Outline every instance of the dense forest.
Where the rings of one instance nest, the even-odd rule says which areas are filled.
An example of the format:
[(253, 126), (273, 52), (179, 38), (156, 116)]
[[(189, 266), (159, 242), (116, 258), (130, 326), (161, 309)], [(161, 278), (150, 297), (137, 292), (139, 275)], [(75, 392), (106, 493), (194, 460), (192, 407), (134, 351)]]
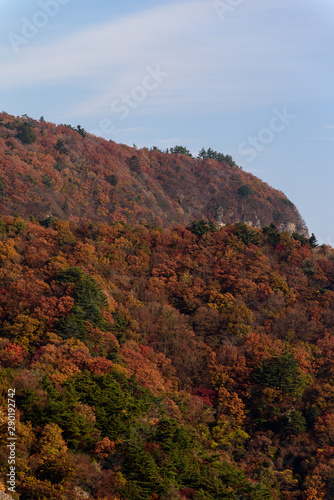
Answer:
[(251, 174), (245, 172), (235, 164), (231, 156), (213, 150), (202, 148), (194, 159), (188, 149), (182, 146), (176, 146), (164, 152), (155, 147), (138, 149), (99, 138), (87, 133), (81, 126), (57, 125), (47, 122), (42, 118), (38, 121), (26, 117), (16, 117), (0, 112), (0, 214), (13, 216), (18, 214), (27, 219), (32, 216), (42, 219), (50, 215), (57, 218), (77, 222), (88, 221), (99, 222), (152, 223), (162, 227), (179, 224), (188, 225), (194, 220), (212, 219), (219, 225), (245, 222), (256, 227), (264, 227), (274, 222), (280, 231), (297, 232), (306, 236), (307, 229), (295, 206), (283, 193), (272, 188)]
[[(239, 500), (334, 500), (334, 250), (325, 245), (317, 246), (316, 238), (280, 230), (272, 223), (259, 230), (241, 222), (218, 228), (213, 221), (197, 220), (165, 227), (153, 222), (66, 220), (55, 216), (2, 215), (0, 226), (0, 333), (1, 384), (0, 489), (7, 489), (7, 390), (16, 388), (16, 490), (12, 498), (23, 500), (65, 499), (124, 500)], [(50, 181), (50, 199), (55, 193), (53, 186), (63, 185), (64, 176), (54, 176), (53, 155), (46, 154), (41, 162), (41, 147), (18, 146), (14, 133), (12, 139), (0, 139), (31, 160), (25, 171), (18, 155), (6, 157), (17, 166), (16, 184), (12, 189), (3, 173), (5, 207), (24, 202), (44, 174)], [(67, 150), (58, 160), (68, 165), (78, 146), (89, 148), (70, 129), (70, 136), (60, 127), (52, 135), (39, 124), (40, 140), (45, 140), (44, 149), (62, 139)], [(94, 172), (80, 164), (90, 181), (82, 186), (83, 200), (89, 185), (100, 186)], [(75, 202), (80, 187), (69, 191)], [(100, 157), (95, 166), (107, 170)], [(66, 140), (73, 137), (72, 147)]]

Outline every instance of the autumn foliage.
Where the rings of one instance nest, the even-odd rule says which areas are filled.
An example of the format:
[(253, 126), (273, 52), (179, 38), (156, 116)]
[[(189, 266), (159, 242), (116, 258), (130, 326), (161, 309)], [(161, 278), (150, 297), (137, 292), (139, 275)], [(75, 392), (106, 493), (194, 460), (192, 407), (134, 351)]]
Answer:
[[(263, 227), (273, 222), (283, 231), (292, 229), (303, 234), (306, 230), (305, 225), (292, 202), (281, 193), (235, 165), (228, 155), (217, 155), (211, 150), (196, 159), (189, 157), (182, 148), (163, 153), (156, 148), (139, 150), (84, 133), (82, 128), (37, 121), (26, 117), (16, 117), (0, 112), (0, 209), (2, 214), (13, 215), (19, 213), (26, 218), (36, 217), (44, 221), (44, 226), (50, 224), (50, 217), (59, 219), (57, 241), (63, 245), (76, 243), (68, 221), (118, 222), (133, 223), (141, 221), (165, 227), (178, 223), (187, 225), (194, 220), (211, 219), (220, 224), (235, 223), (239, 220), (245, 220), (258, 227)], [(37, 257), (32, 248), (30, 258)], [(89, 247), (84, 250), (88, 259)]]
[[(287, 198), (233, 164), (206, 155), (196, 160), (177, 150), (171, 154), (127, 147), (86, 134), (83, 129), (0, 114), (0, 430), (0, 491), (5, 490), (8, 470), (7, 391), (10, 386), (16, 390), (16, 462), (17, 484), (14, 500), (76, 499), (109, 500), (280, 500), (334, 500), (334, 250), (308, 237), (297, 211)], [(286, 231), (293, 223), (297, 233)]]
[(48, 221), (26, 220), (18, 216), (3, 216), (0, 225), (0, 285), (1, 433), (1, 482), (6, 482), (6, 387), (16, 387), (18, 449), (16, 498), (27, 499), (61, 498), (136, 499), (321, 499), (334, 499), (334, 251), (325, 245), (312, 249), (307, 239), (278, 232), (273, 225), (263, 231), (241, 224), (218, 229), (213, 225), (198, 233), (198, 224), (165, 228), (146, 224), (102, 223), (77, 223), (54, 219)]

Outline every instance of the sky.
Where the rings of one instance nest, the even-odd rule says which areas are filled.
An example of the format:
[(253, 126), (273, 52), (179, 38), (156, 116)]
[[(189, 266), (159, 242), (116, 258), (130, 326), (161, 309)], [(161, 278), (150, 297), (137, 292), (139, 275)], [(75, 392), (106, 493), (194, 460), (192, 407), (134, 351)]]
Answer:
[(238, 165), (284, 193), (297, 207), (311, 232), (315, 234), (319, 242), (334, 246), (334, 67), (333, 60), (334, 38), (334, 0), (141, 0), (14, 0), (0, 0), (0, 72), (1, 110), (19, 117), (24, 114), (36, 119), (43, 116), (46, 121), (83, 126), (87, 131), (119, 143), (165, 149), (177, 145), (185, 146), (195, 155), (203, 147), (230, 154)]

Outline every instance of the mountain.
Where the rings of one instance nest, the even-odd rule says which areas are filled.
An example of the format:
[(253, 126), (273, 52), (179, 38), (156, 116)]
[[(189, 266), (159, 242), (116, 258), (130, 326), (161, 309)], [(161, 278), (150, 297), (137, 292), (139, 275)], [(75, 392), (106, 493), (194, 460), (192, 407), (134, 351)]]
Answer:
[(67, 125), (56, 125), (23, 117), (17, 118), (2, 112), (0, 120), (0, 209), (2, 214), (13, 215), (17, 213), (24, 217), (34, 216), (40, 219), (50, 216), (73, 221), (88, 220), (96, 222), (113, 221), (135, 222), (143, 221), (164, 227), (178, 223), (186, 225), (194, 220), (211, 219), (219, 226), (241, 221), (256, 227), (263, 227), (273, 223), (282, 231), (296, 232), (307, 236), (307, 229), (295, 206), (284, 195), (232, 163), (195, 159), (183, 154), (163, 153), (156, 149), (150, 150), (144, 148), (139, 150), (89, 135), (79, 126), (75, 129)]
[(2, 112), (0, 131), (0, 459), (0, 497), (26, 500), (334, 500), (334, 250), (326, 245), (318, 246), (314, 235), (310, 237), (296, 209), (286, 197), (237, 167), (230, 157), (215, 155), (220, 161), (193, 159), (179, 145), (170, 152), (132, 148), (89, 135), (82, 128), (12, 117)]
[[(324, 245), (312, 248), (308, 239), (278, 232), (273, 225), (262, 231), (241, 223), (218, 229), (212, 227), (200, 235), (180, 225), (164, 229), (143, 224), (74, 223), (55, 219), (51, 224), (4, 215), (0, 221), (0, 458), (0, 490), (4, 490), (8, 480), (8, 430), (16, 435), (15, 498), (22, 500), (66, 499), (115, 500), (334, 500), (334, 250)], [(14, 400), (16, 405), (9, 413), (8, 404)], [(15, 425), (8, 426), (7, 411)]]

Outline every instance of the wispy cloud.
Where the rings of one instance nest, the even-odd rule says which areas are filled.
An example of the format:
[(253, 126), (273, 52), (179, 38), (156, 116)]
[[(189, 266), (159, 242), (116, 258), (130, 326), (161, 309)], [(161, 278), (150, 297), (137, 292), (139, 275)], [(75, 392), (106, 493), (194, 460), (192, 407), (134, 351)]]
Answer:
[[(141, 83), (147, 66), (160, 64), (170, 75), (156, 91), (151, 93), (144, 106), (138, 107), (136, 114), (171, 113), (196, 108), (197, 111), (220, 111), (278, 105), (277, 94), (285, 104), (291, 94), (291, 87), (299, 88), (297, 97), (301, 99), (314, 91), (312, 83), (317, 73), (313, 67), (317, 63), (307, 63), (299, 57), (302, 43), (297, 42), (296, 31), (301, 29), (286, 19), (286, 10), (289, 4), (288, 0), (282, 0), (279, 6), (264, 0), (253, 2), (244, 2), (222, 23), (209, 0), (191, 0), (170, 3), (95, 26), (83, 28), (75, 34), (65, 37), (54, 43), (39, 45), (37, 39), (16, 55), (0, 46), (0, 72), (2, 76), (0, 87), (1, 91), (41, 88), (56, 86), (64, 92), (70, 86), (77, 89), (71, 108), (66, 103), (66, 111), (72, 116), (99, 117), (108, 116), (112, 102)], [(274, 24), (266, 21), (274, 9), (277, 19)], [(303, 23), (303, 44), (307, 38), (307, 24)], [(281, 10), (284, 3), (284, 20)], [(300, 81), (307, 83), (301, 87)]]
[[(30, 84), (40, 84), (45, 82), (66, 80), (75, 77), (91, 77), (94, 70), (94, 80), (104, 76), (106, 71), (111, 75), (126, 73), (128, 79), (133, 80), (136, 74), (135, 68), (140, 67), (140, 61), (159, 60), (166, 57), (169, 52), (166, 48), (166, 41), (173, 47), (173, 38), (193, 26), (201, 22), (208, 15), (209, 9), (204, 1), (194, 1), (169, 5), (150, 10), (86, 29), (72, 36), (68, 36), (57, 43), (47, 46), (30, 45), (16, 56), (10, 53), (7, 57), (7, 62), (0, 65), (1, 74), (5, 75), (0, 82), (0, 88), (4, 89), (13, 86), (20, 87)], [(131, 68), (127, 73), (126, 68)]]

